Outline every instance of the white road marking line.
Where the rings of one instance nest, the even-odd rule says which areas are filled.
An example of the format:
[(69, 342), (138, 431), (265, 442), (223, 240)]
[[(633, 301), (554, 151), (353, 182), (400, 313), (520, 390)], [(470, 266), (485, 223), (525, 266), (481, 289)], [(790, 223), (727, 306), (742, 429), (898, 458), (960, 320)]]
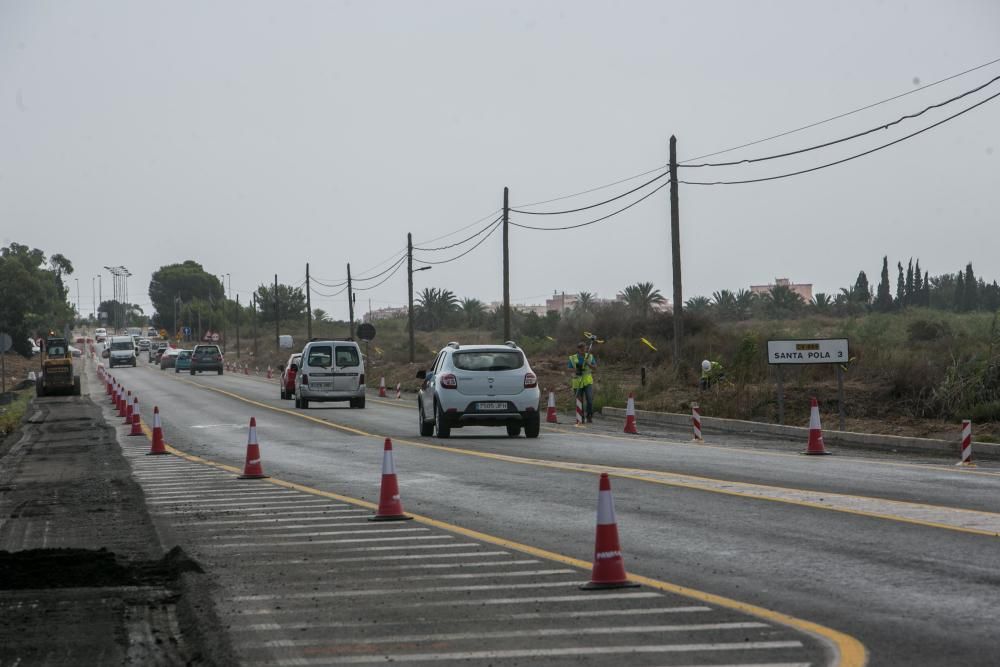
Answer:
[(524, 584), (501, 584), (425, 587), (421, 588), (401, 589), (397, 587), (386, 589), (369, 589), (326, 591), (315, 591), (300, 593), (236, 596), (228, 597), (229, 601), (255, 601), (324, 598), (353, 596), (362, 597), (385, 595), (408, 595), (418, 593), (460, 592), (494, 590), (529, 589), (553, 587), (560, 587), (565, 588), (578, 586), (580, 582), (574, 579), (573, 581), (528, 583)]
[(269, 491), (245, 493), (234, 493), (233, 495), (210, 499), (199, 497), (156, 500), (146, 501), (151, 504), (164, 505), (186, 503), (204, 503), (207, 505), (214, 503), (221, 505), (227, 504), (218, 501), (238, 500), (242, 501), (246, 498), (251, 496), (256, 497), (265, 497), (271, 499), (286, 497), (297, 494), (293, 491)]
[(564, 657), (602, 655), (726, 651), (801, 648), (803, 643), (796, 641), (761, 641), (757, 642), (706, 643), (700, 644), (671, 644), (640, 646), (567, 647), (563, 648), (494, 650), (442, 653), (406, 653), (356, 656), (280, 659), (269, 664), (288, 665), (341, 664), (384, 664), (388, 662), (435, 662), (459, 660), (477, 660), (521, 658)]
[(502, 598), (496, 598), (481, 600), (462, 600), (426, 601), (394, 606), (449, 606), (472, 605), (497, 605), (520, 604), (557, 603), (565, 602), (570, 603), (587, 602), (597, 600), (643, 598), (657, 598), (662, 597), (662, 593), (647, 591), (635, 591), (626, 593), (608, 593), (586, 594), (562, 596), (545, 596)]
[[(481, 547), (480, 543), (452, 543), (448, 544), (434, 544), (403, 546), (382, 546), (358, 547), (338, 550), (338, 553), (392, 551), (416, 549), (444, 549)], [(478, 555), (510, 555), (510, 552), (498, 551), (491, 552), (444, 553), (432, 554), (416, 554), (401, 556), (366, 556), (366, 559), (378, 560), (385, 559), (410, 559), (433, 558), (445, 558)], [(343, 559), (339, 558), (320, 558), (308, 559), (299, 558), (295, 559), (269, 560), (254, 560), (253, 565), (279, 565), (325, 563), (334, 563), (346, 560), (353, 562), (356, 558)]]
[(222, 548), (291, 547), (317, 545), (345, 544), (350, 543), (381, 542), (411, 540), (440, 540), (455, 539), (450, 535), (436, 535), (418, 536), (410, 535), (401, 537), (354, 538), (339, 540), (311, 540), (301, 541), (257, 542), (251, 542), (224, 544), (206, 544), (201, 546), (208, 548)]
[[(379, 565), (379, 571), (417, 571), (443, 569), (459, 569), (498, 566), (538, 564), (542, 562), (535, 559), (525, 559), (521, 560), (463, 561), (451, 563), (416, 564), (394, 565)], [(350, 559), (340, 559), (340, 562), (360, 563), (365, 564), (370, 562), (396, 557), (359, 557)], [(327, 571), (334, 572), (343, 571), (338, 568), (332, 568)], [(489, 576), (481, 573), (474, 576)]]
[[(219, 495), (234, 494), (239, 496), (260, 494), (265, 493), (274, 493), (273, 489), (252, 489), (238, 490), (231, 488), (212, 487), (204, 489), (187, 489), (171, 491), (162, 491), (143, 489), (147, 491), (147, 496), (159, 499), (169, 499), (187, 497), (213, 497)], [(284, 493), (288, 493), (288, 491), (280, 490)]]
[(208, 480), (193, 480), (189, 477), (186, 481), (168, 482), (152, 482), (140, 480), (144, 489), (149, 489), (157, 491), (165, 491), (187, 489), (218, 488), (222, 488), (225, 484), (231, 486), (232, 477), (220, 477)]
[(209, 514), (225, 516), (238, 515), (242, 517), (244, 512), (268, 508), (276, 512), (280, 510), (295, 509), (295, 510), (319, 508), (324, 504), (328, 507), (338, 507), (324, 500), (310, 501), (289, 500), (276, 500), (263, 503), (255, 503), (252, 507), (248, 507), (246, 503), (219, 504), (206, 508), (168, 510), (158, 510), (150, 507), (150, 512), (160, 515)]
[[(348, 515), (346, 516), (336, 516), (276, 517), (265, 519), (220, 520), (206, 521), (200, 521), (192, 527), (207, 526), (261, 524), (297, 521), (319, 522), (320, 521), (333, 521), (350, 520), (358, 517), (354, 515)], [(370, 510), (333, 510), (331, 511), (347, 512), (367, 514), (371, 514)], [(292, 527), (299, 528), (303, 528), (307, 526), (283, 526), (286, 528)], [(296, 515), (303, 512), (295, 512)], [(265, 529), (263, 526), (258, 529)]]
[(373, 644), (452, 641), (517, 638), (552, 637), (562, 637), (584, 635), (630, 634), (707, 631), (715, 631), (768, 628), (769, 624), (758, 622), (730, 622), (726, 623), (634, 626), (555, 628), (539, 628), (527, 630), (513, 630), (385, 636), (381, 637), (371, 637), (360, 640), (354, 638), (336, 639), (323, 638), (307, 639), (279, 639), (241, 644), (246, 647), (286, 648), (342, 644), (347, 643)]
[(429, 579), (486, 579), (492, 577), (499, 578), (533, 576), (550, 576), (560, 574), (579, 574), (579, 569), (562, 569), (536, 570), (489, 572), (461, 573), (455, 574), (423, 574), (408, 576), (400, 576), (389, 579), (381, 578), (365, 579), (369, 584), (381, 581), (417, 581)]
[[(500, 622), (522, 620), (537, 620), (571, 618), (586, 618), (612, 616), (642, 616), (683, 613), (701, 613), (714, 611), (709, 607), (697, 606), (673, 607), (556, 612), (537, 612), (493, 615), (485, 617), (471, 617), (458, 622), (475, 623)], [(372, 627), (376, 625), (371, 621), (333, 621), (313, 623), (261, 623), (242, 626), (237, 625), (231, 626), (230, 631), (241, 632), (285, 631), (304, 631), (316, 629), (352, 627)], [(440, 625), (441, 621), (437, 619), (419, 620), (409, 619), (404, 621), (378, 622), (377, 627), (429, 625)], [(457, 621), (449, 620), (450, 624)]]
[[(365, 526), (366, 530), (320, 531), (283, 534), (279, 533), (266, 535), (268, 539), (279, 538), (318, 537), (341, 535), (366, 534), (430, 532), (430, 528), (422, 527), (406, 527), (394, 528), (382, 527), (377, 523), (364, 522), (353, 524), (344, 524), (350, 526)], [(230, 539), (245, 536), (228, 533), (215, 536), (211, 539)], [(247, 535), (252, 536), (252, 533)]]

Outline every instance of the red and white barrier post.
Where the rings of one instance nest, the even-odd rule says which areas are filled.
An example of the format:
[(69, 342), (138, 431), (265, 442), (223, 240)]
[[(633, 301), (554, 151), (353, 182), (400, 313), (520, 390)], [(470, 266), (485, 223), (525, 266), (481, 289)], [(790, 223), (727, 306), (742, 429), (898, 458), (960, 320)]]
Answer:
[(693, 442), (704, 442), (702, 432), (701, 415), (698, 403), (692, 403), (692, 416), (693, 438)]
[(962, 427), (961, 457), (957, 466), (963, 466), (976, 467), (973, 457), (972, 444), (972, 424), (971, 420), (962, 420)]

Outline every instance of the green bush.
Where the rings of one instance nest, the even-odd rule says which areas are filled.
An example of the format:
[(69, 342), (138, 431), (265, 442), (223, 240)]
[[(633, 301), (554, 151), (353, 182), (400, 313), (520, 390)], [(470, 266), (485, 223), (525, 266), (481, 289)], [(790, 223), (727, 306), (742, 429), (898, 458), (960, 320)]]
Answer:
[(907, 326), (908, 336), (909, 342), (926, 342), (935, 341), (950, 336), (952, 332), (950, 327), (947, 322), (939, 320), (921, 319), (911, 321)]

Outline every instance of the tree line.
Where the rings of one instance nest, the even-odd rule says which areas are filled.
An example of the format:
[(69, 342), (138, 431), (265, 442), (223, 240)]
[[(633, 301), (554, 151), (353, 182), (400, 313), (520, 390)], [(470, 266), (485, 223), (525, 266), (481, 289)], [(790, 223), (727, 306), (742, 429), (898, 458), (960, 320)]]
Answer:
[(0, 330), (11, 335), (14, 351), (29, 357), (32, 352), (27, 338), (44, 335), (51, 329), (62, 335), (64, 329), (71, 326), (74, 318), (74, 311), (68, 300), (67, 289), (62, 278), (73, 273), (72, 262), (61, 254), (56, 253), (47, 258), (43, 251), (16, 243), (0, 249)]

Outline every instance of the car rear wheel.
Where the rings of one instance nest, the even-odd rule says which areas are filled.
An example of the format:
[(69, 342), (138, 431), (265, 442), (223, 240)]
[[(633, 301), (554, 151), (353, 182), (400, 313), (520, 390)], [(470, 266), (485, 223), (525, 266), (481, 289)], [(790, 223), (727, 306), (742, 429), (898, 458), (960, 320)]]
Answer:
[(451, 426), (450, 426), (444, 413), (439, 404), (436, 404), (436, 416), (434, 424), (435, 428), (435, 433), (438, 438), (445, 439), (450, 437)]
[(533, 418), (529, 418), (524, 425), (525, 438), (536, 438), (539, 436), (540, 428), (540, 416), (536, 414)]
[(366, 404), (366, 397), (362, 397), (355, 399), (350, 399), (349, 404), (351, 408), (364, 409)]
[(223, 375), (223, 369), (221, 368), (219, 368), (217, 372), (219, 376), (220, 375)]
[(430, 422), (426, 420), (422, 403), (418, 399), (418, 408), (419, 430), (421, 436), (426, 437), (432, 436), (434, 432), (434, 422)]
[(521, 430), (521, 426), (518, 424), (508, 424), (506, 427), (507, 433), (509, 437), (519, 437)]

